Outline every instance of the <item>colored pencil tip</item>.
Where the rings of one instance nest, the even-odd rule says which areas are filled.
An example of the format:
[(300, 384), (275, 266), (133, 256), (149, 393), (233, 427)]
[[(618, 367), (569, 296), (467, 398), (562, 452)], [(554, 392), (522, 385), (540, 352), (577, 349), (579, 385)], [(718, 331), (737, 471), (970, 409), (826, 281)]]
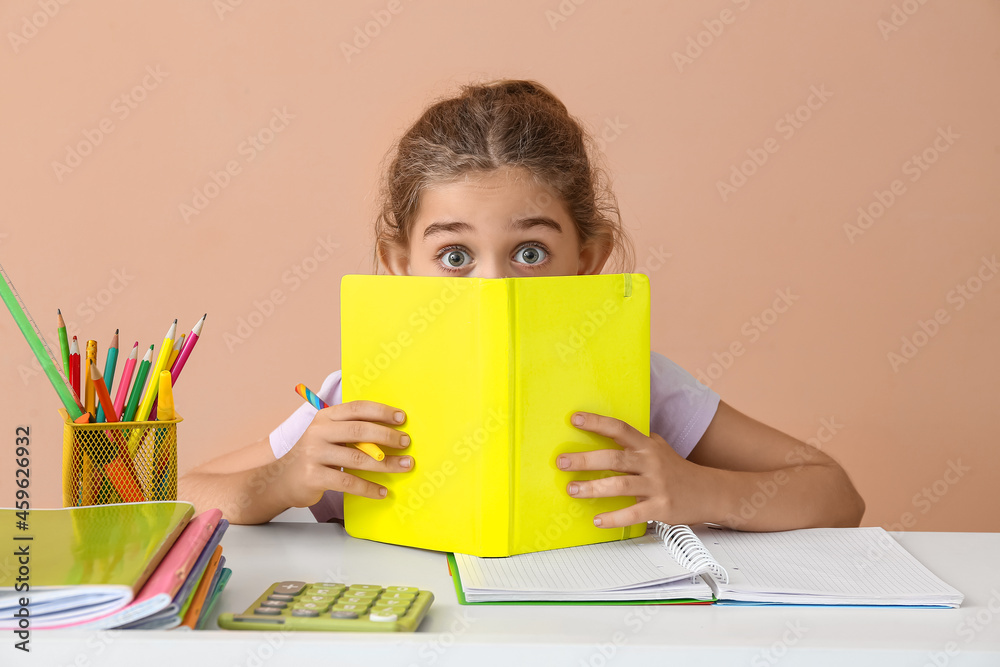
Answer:
[(61, 315), (61, 309), (57, 308), (57, 314)]
[(119, 333), (119, 329), (116, 328), (115, 334), (118, 335)]

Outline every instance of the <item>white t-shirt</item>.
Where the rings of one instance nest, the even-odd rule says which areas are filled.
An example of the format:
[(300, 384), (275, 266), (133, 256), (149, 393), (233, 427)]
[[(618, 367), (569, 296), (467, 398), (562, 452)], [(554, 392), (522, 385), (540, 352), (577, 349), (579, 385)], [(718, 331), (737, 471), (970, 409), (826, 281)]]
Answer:
[[(685, 370), (659, 353), (653, 352), (651, 356), (650, 431), (663, 437), (680, 456), (687, 458), (710, 424), (717, 410), (720, 398), (718, 394), (698, 381)], [(279, 458), (291, 449), (308, 427), (315, 415), (316, 409), (308, 403), (304, 403), (270, 434), (270, 443), (275, 457)], [(343, 497), (341, 492), (326, 491), (318, 503), (310, 508), (317, 520), (323, 522), (343, 517)], [(341, 370), (328, 376), (316, 394), (329, 405), (342, 403)]]

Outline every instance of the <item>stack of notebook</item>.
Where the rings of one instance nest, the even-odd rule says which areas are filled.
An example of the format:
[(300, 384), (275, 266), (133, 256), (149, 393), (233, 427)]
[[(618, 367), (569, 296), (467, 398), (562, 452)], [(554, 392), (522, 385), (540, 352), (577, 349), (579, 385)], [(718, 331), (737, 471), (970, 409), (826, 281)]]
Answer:
[(75, 627), (93, 629), (117, 628), (140, 629), (167, 629), (179, 626), (194, 629), (205, 623), (217, 598), (229, 578), (220, 542), (228, 524), (217, 508), (195, 516), (191, 503), (166, 501), (33, 510), (26, 514), (12, 509), (0, 509), (0, 540), (15, 547), (0, 557), (0, 629), (15, 629), (27, 614), (32, 629)]

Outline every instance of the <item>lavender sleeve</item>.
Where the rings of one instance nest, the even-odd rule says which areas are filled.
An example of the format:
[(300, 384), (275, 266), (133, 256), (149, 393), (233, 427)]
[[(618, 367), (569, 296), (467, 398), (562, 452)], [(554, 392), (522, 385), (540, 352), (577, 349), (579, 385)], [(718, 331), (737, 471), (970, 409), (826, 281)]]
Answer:
[(717, 410), (720, 399), (718, 394), (694, 378), (691, 374), (659, 353), (653, 352), (651, 356), (651, 390), (650, 431), (663, 437), (680, 456), (687, 458), (709, 426)]
[[(276, 458), (280, 458), (292, 448), (309, 426), (317, 411), (311, 404), (303, 402), (291, 415), (270, 434), (269, 439), (272, 450)], [(343, 518), (343, 493), (327, 490), (319, 501), (309, 508), (318, 522), (326, 522)], [(316, 394), (329, 405), (342, 403), (341, 378), (341, 371), (338, 370), (327, 377)]]

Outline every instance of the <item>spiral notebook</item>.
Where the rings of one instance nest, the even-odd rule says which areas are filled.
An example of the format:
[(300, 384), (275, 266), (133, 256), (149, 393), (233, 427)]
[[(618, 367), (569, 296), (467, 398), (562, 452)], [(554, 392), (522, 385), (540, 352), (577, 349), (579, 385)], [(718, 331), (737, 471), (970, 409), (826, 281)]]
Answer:
[(651, 524), (651, 530), (642, 538), (499, 558), (481, 558), (455, 553), (451, 559), (458, 597), (462, 604), (500, 602), (622, 602), (662, 601), (679, 599), (712, 600), (724, 604), (771, 604), (960, 607), (964, 595), (935, 576), (881, 528), (819, 528), (767, 533), (740, 532), (702, 525), (691, 527)]

